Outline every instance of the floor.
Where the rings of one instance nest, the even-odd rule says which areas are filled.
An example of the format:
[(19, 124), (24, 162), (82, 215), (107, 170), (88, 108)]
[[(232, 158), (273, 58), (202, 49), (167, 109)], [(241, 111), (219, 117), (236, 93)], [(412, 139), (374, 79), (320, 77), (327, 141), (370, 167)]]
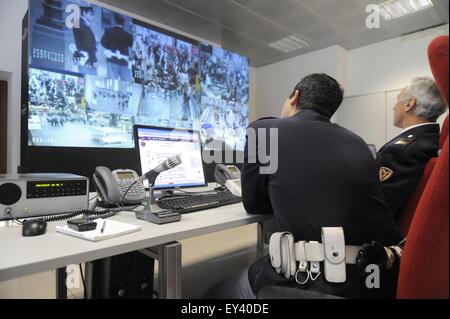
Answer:
[[(182, 241), (183, 287), (183, 297), (195, 299), (201, 297), (208, 287), (227, 275), (256, 261), (258, 257), (256, 249), (257, 237), (257, 226), (255, 224), (188, 239)], [(55, 273), (51, 271), (0, 283), (0, 299), (50, 299), (55, 298)], [(84, 291), (80, 288), (68, 290), (68, 299), (81, 299)], [(157, 274), (157, 266), (154, 273)]]

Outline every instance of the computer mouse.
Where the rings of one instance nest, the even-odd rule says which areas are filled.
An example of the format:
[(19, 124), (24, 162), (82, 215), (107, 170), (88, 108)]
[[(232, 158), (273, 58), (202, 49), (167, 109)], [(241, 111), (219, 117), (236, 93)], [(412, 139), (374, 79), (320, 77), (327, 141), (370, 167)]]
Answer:
[(25, 221), (22, 227), (22, 235), (25, 237), (31, 237), (38, 236), (42, 235), (46, 233), (47, 225), (47, 221), (34, 220), (32, 221)]

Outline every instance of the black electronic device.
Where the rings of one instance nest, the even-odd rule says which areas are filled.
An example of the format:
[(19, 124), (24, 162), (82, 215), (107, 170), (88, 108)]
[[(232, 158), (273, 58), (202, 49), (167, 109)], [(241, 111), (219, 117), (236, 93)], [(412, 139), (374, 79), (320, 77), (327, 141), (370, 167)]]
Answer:
[(46, 233), (47, 226), (47, 222), (40, 220), (31, 220), (29, 221), (25, 221), (22, 226), (22, 235), (25, 237), (31, 237), (40, 236)]
[(71, 220), (67, 221), (67, 223), (68, 227), (79, 232), (83, 232), (95, 230), (97, 227), (97, 223), (89, 219), (79, 219), (77, 220)]
[(100, 205), (106, 207), (115, 207), (118, 205), (139, 205), (145, 198), (145, 189), (142, 183), (136, 181), (139, 179), (139, 175), (135, 171), (127, 169), (116, 170), (112, 172), (109, 168), (101, 166), (103, 167), (97, 167), (93, 176), (93, 183), (101, 200)]
[(230, 180), (240, 180), (241, 176), (241, 172), (240, 171), (236, 166), (232, 165), (217, 164), (216, 166), (215, 173), (215, 179), (217, 183), (223, 186), (225, 186), (227, 181)]
[(140, 177), (137, 182), (140, 183), (145, 180), (148, 180), (149, 184), (149, 196), (147, 202), (147, 204), (143, 210), (136, 212), (136, 217), (139, 219), (158, 224), (164, 224), (173, 222), (177, 222), (181, 220), (181, 215), (176, 212), (171, 211), (173, 210), (161, 209), (156, 203), (156, 199), (154, 195), (154, 188), (155, 182), (160, 174), (163, 172), (169, 171), (180, 165), (182, 161), (179, 155), (174, 155), (164, 159), (166, 160)]
[(160, 208), (173, 210), (175, 212), (182, 214), (203, 210), (234, 204), (242, 202), (242, 198), (234, 195), (227, 189), (215, 192), (199, 194), (181, 194), (172, 196), (164, 197), (158, 200), (157, 204)]
[(88, 180), (86, 177), (69, 174), (9, 174), (5, 175), (0, 175), (0, 220), (19, 219), (69, 213), (88, 209), (89, 192), (88, 187)]
[(154, 267), (154, 259), (151, 258), (138, 252), (133, 252), (125, 254), (86, 263), (86, 274), (87, 296), (91, 299), (153, 299)]

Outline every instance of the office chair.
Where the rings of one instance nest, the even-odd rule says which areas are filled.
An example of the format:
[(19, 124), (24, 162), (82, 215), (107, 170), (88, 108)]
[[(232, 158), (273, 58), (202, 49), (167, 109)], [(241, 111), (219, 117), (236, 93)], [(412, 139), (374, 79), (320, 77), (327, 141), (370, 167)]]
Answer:
[[(441, 139), (445, 141), (438, 159), (420, 200), (412, 221), (404, 251), (400, 270), (397, 297), (402, 299), (411, 298), (449, 298), (449, 195), (449, 174), (448, 115), (441, 134)], [(449, 36), (442, 36), (433, 40), (428, 49), (428, 53), (431, 69), (441, 93), (448, 105), (448, 68)], [(433, 265), (431, 270), (429, 265)]]

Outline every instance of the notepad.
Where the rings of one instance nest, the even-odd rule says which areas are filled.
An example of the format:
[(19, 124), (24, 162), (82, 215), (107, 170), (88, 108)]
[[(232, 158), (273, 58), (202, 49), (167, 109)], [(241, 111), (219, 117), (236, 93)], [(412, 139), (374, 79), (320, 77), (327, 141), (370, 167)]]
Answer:
[[(142, 230), (141, 226), (138, 226), (131, 224), (110, 220), (97, 219), (93, 221), (97, 223), (97, 229), (95, 230), (84, 232), (80, 232), (70, 228), (67, 226), (57, 226), (56, 228), (57, 232), (63, 233), (72, 236), (84, 239), (91, 241), (99, 241), (104, 240), (115, 237), (124, 235)], [(103, 233), (101, 232), (102, 226), (104, 229)]]

